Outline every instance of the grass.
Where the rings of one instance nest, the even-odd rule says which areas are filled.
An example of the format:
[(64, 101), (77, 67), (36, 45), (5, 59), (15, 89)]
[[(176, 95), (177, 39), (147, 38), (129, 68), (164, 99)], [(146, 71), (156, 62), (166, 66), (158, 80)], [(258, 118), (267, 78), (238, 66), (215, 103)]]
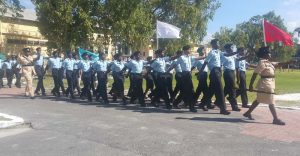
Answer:
[[(276, 88), (275, 90), (276, 94), (298, 93), (300, 93), (300, 70), (286, 71), (282, 71), (276, 70)], [(44, 81), (45, 88), (52, 89), (54, 86), (53, 80), (51, 76), (46, 76), (45, 80)], [(254, 71), (250, 70), (246, 72), (247, 82), (247, 86), (248, 86), (253, 72)], [(253, 101), (255, 99), (256, 93), (252, 92), (248, 92), (249, 102)], [(198, 81), (194, 75), (193, 73), (193, 79), (194, 87), (196, 88)], [(129, 89), (129, 80), (128, 77), (125, 81), (125, 89)], [(113, 81), (112, 78), (109, 78), (108, 87), (109, 89), (111, 86)], [(67, 83), (65, 79), (64, 80), (65, 87), (67, 87)], [(176, 82), (174, 78), (173, 82), (173, 86), (175, 86)], [(144, 80), (143, 87), (145, 90), (145, 82)], [(33, 81), (36, 85), (37, 80)], [(240, 98), (238, 98), (239, 103), (240, 102)], [(257, 78), (256, 82), (257, 82), (259, 78)]]

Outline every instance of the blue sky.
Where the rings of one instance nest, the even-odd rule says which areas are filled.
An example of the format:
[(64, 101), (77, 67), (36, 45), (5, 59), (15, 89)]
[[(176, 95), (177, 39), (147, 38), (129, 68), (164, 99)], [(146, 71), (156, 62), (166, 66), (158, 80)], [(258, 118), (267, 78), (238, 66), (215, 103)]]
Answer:
[[(300, 0), (219, 0), (222, 6), (217, 10), (213, 20), (209, 22), (207, 32), (208, 36), (218, 31), (222, 26), (225, 27), (233, 28), (239, 23), (249, 20), (252, 16), (265, 14), (270, 11), (274, 10), (276, 14), (281, 16), (285, 19), (285, 23), (289, 31), (293, 31), (296, 27), (300, 27)], [(30, 0), (21, 0), (21, 3), (28, 9), (34, 9), (34, 5), (32, 4)]]

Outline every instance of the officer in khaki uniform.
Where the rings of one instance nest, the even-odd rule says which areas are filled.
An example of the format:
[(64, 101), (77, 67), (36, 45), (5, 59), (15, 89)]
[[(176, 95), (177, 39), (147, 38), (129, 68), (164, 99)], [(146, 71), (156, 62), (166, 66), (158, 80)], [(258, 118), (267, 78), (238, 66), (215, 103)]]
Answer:
[(249, 89), (250, 91), (254, 91), (253, 89), (253, 85), (258, 74), (260, 78), (257, 84), (256, 89), (257, 95), (256, 99), (252, 104), (247, 112), (243, 114), (246, 117), (252, 120), (254, 120), (251, 114), (254, 109), (261, 103), (269, 104), (269, 108), (273, 117), (273, 124), (280, 125), (285, 125), (285, 122), (282, 121), (278, 118), (274, 104), (275, 105), (274, 93), (275, 87), (275, 68), (272, 62), (269, 61), (271, 58), (269, 47), (264, 47), (260, 48), (257, 54), (257, 57), (261, 59), (260, 60), (251, 78), (251, 83), (250, 81)]
[(22, 67), (21, 71), (26, 81), (25, 95), (30, 97), (32, 100), (34, 97), (34, 93), (32, 85), (33, 77), (31, 76), (35, 75), (34, 65), (34, 61), (38, 59), (39, 59), (39, 54), (38, 56), (34, 58), (34, 57), (30, 55), (30, 50), (29, 48), (25, 48), (21, 51), (23, 51), (23, 55), (22, 56), (19, 52), (18, 59), (18, 61)]

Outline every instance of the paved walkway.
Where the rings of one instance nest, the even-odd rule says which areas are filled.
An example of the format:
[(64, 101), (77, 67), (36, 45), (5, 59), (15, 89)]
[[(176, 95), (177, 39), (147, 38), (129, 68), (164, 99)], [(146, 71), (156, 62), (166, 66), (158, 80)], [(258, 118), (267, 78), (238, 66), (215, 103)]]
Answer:
[(260, 107), (252, 113), (256, 121), (247, 120), (241, 116), (245, 109), (241, 112), (234, 112), (228, 116), (218, 114), (218, 110), (212, 110), (208, 112), (189, 113), (186, 109), (169, 111), (159, 108), (141, 108), (135, 105), (121, 106), (119, 104), (101, 105), (97, 102), (89, 103), (80, 100), (72, 101), (65, 98), (57, 99), (53, 97), (38, 98), (34, 100), (23, 97), (23, 89), (0, 89), (0, 107), (2, 113), (10, 114), (22, 117), (28, 122), (32, 122), (32, 130), (27, 130), (20, 134), (7, 136), (0, 133), (0, 147), (1, 155), (119, 155), (160, 155), (164, 156), (169, 155), (196, 155), (200, 153), (203, 155), (237, 155), (267, 155), (290, 156), (299, 155), (300, 149), (300, 111), (296, 110), (278, 109), (278, 115), (288, 124), (285, 126), (278, 126), (271, 124), (272, 120), (271, 115), (267, 107)]

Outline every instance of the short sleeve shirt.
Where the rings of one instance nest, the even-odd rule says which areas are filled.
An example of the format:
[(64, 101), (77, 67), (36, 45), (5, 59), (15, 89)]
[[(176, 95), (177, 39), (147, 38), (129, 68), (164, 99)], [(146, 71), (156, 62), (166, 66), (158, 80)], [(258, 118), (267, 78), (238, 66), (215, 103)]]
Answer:
[(94, 70), (96, 70), (98, 72), (106, 72), (110, 62), (105, 60), (99, 60), (95, 62), (94, 62), (92, 66)]
[[(205, 61), (203, 60), (198, 60), (194, 62), (193, 66), (197, 68), (198, 71), (200, 71)], [(203, 71), (204, 72), (208, 72), (208, 67), (206, 66)]]
[(142, 73), (144, 65), (144, 64), (148, 63), (146, 61), (142, 60), (137, 60), (139, 61), (135, 60), (132, 60), (128, 62), (124, 65), (131, 70), (131, 73), (139, 74)]
[(220, 50), (219, 50), (213, 49), (215, 50), (211, 50), (211, 51), (206, 58), (205, 61), (205, 62), (209, 63), (207, 64), (209, 69), (210, 70), (211, 70), (216, 67), (221, 67), (221, 62), (220, 57), (221, 53)]
[(225, 52), (221, 54), (221, 62), (223, 66), (224, 69), (227, 70), (235, 70), (235, 66), (236, 60), (237, 59), (236, 55), (230, 56), (225, 56)]

